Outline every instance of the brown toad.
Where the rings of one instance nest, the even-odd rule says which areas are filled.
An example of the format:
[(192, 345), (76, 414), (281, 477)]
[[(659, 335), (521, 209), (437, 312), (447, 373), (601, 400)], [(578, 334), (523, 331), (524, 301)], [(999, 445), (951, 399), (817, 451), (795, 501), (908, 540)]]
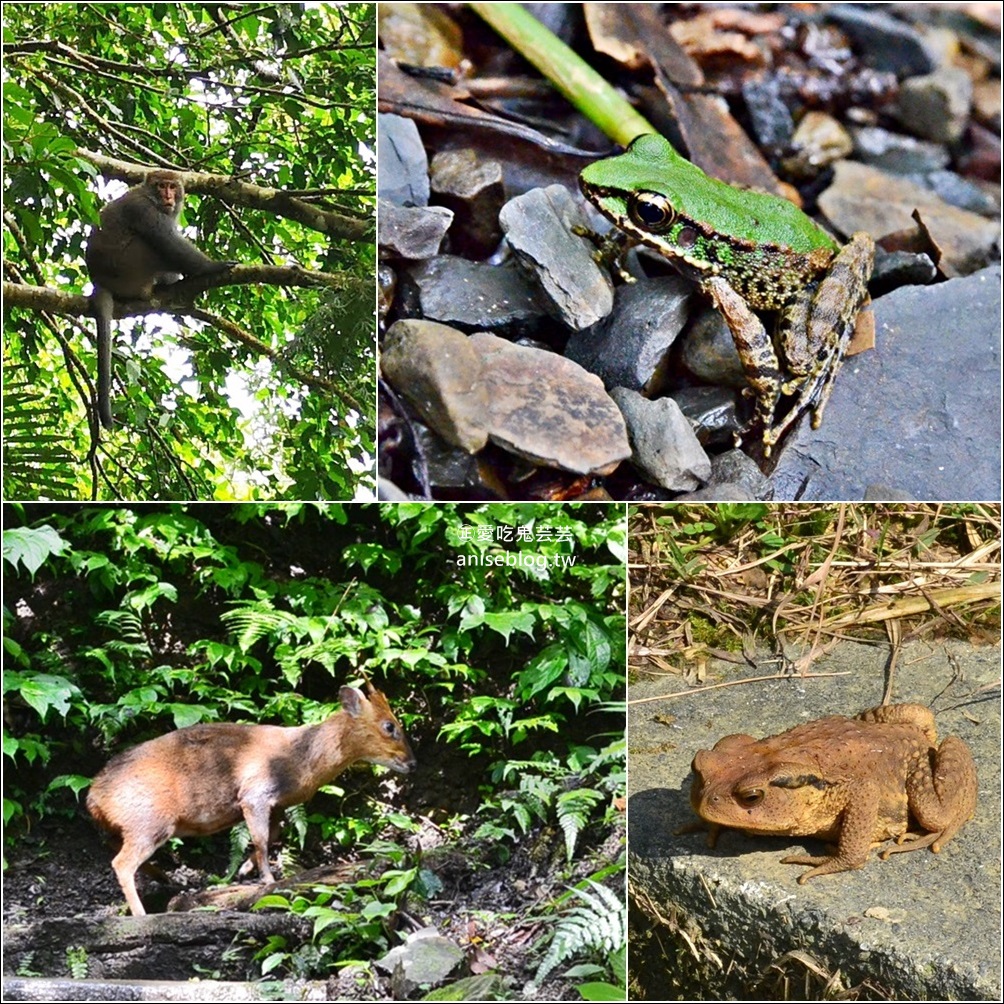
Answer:
[[(960, 739), (950, 735), (938, 746), (933, 713), (923, 705), (905, 704), (872, 708), (853, 718), (833, 716), (804, 724), (779, 735), (757, 741), (748, 735), (730, 735), (718, 741), (712, 750), (699, 750), (693, 761), (692, 807), (710, 825), (709, 846), (713, 846), (720, 828), (729, 827), (760, 835), (812, 836), (836, 842), (835, 854), (821, 856), (788, 856), (781, 862), (814, 866), (799, 876), (799, 884), (814, 876), (862, 868), (872, 848), (893, 837), (897, 844), (882, 851), (880, 857), (930, 846), (936, 853), (974, 813), (977, 793), (976, 768), (968, 747)], [(924, 832), (909, 831), (913, 822)]]

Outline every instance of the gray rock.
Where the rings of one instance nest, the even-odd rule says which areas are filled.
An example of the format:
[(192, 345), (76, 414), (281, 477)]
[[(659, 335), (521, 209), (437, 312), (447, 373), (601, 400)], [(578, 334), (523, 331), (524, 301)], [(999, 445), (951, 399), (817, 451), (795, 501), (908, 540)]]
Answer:
[(491, 440), (503, 448), (533, 462), (582, 474), (607, 474), (631, 454), (624, 421), (618, 408), (606, 393), (599, 378), (559, 354), (516, 345), (488, 333), (477, 333), (468, 339), (480, 358), (481, 379), (488, 399), (487, 423)]
[(720, 486), (735, 484), (750, 494), (753, 499), (768, 500), (772, 495), (772, 486), (753, 459), (742, 450), (733, 449), (712, 457), (712, 473), (711, 478), (712, 486)]
[(898, 489), (892, 488), (879, 484), (871, 484), (866, 487), (863, 499), (865, 501), (916, 501), (916, 499), (908, 493)]
[(998, 190), (995, 195), (985, 190), (975, 183), (950, 170), (940, 170), (927, 173), (919, 180), (933, 191), (948, 204), (990, 218), (998, 218), (1001, 209)]
[(682, 360), (691, 373), (707, 382), (740, 388), (746, 385), (746, 380), (732, 334), (723, 316), (716, 309), (708, 308), (699, 317), (689, 330), (682, 342)]
[(849, 133), (839, 121), (825, 112), (810, 110), (803, 115), (791, 139), (791, 152), (784, 157), (783, 166), (790, 176), (812, 178), (820, 174), (823, 168), (839, 159), (849, 156), (853, 149), (853, 141)]
[(895, 174), (923, 173), (944, 168), (949, 163), (950, 155), (944, 145), (925, 141), (875, 126), (864, 126), (852, 131), (857, 159), (870, 165)]
[(735, 434), (743, 427), (737, 411), (740, 395), (728, 387), (715, 385), (705, 386), (701, 385), (676, 389), (669, 394), (676, 402), (693, 427), (699, 441), (704, 445), (713, 444), (733, 443)]
[(688, 306), (695, 285), (679, 276), (661, 276), (619, 286), (615, 293), (613, 310), (607, 318), (586, 330), (572, 334), (564, 354), (601, 378), (607, 387), (621, 386), (643, 391), (658, 383), (669, 351), (686, 320)]
[(478, 259), (486, 257), (496, 249), (502, 237), (499, 222), (499, 212), (504, 200), (503, 170), (500, 162), (482, 157), (474, 150), (465, 148), (440, 151), (433, 158), (430, 171), (430, 180), (434, 201), (452, 211), (456, 221), (451, 235), (453, 250), (467, 257)]
[(835, 167), (833, 184), (819, 197), (819, 205), (829, 221), (843, 234), (866, 229), (876, 240), (887, 234), (916, 229), (917, 223), (913, 216), (916, 210), (941, 253), (939, 264), (943, 274), (953, 276), (967, 273), (992, 261), (1000, 231), (999, 223), (989, 221), (978, 215), (949, 205), (928, 188), (918, 185), (899, 175), (891, 175), (872, 167), (851, 161), (840, 161)]
[(995, 501), (1001, 499), (1001, 459), (1000, 264), (975, 274), (927, 287), (904, 287), (875, 302), (877, 348), (847, 360), (838, 377), (820, 429), (814, 431), (803, 421), (787, 445), (772, 476), (775, 499), (830, 500), (861, 500), (869, 484), (891, 485), (919, 500)]
[(395, 255), (406, 259), (417, 260), (430, 258), (438, 254), (443, 239), (453, 220), (453, 214), (447, 209), (440, 207), (401, 207), (381, 198), (378, 202), (378, 245)]
[(406, 397), (425, 422), (447, 441), (471, 453), (481, 450), (488, 441), (488, 400), (479, 353), (472, 348), (469, 337), (452, 328), (426, 320), (401, 320), (391, 326), (386, 335), (380, 357), (381, 372), (398, 393)]
[(968, 73), (959, 67), (943, 66), (931, 73), (910, 78), (902, 82), (898, 102), (898, 117), (905, 127), (922, 138), (941, 143), (952, 143), (960, 138), (967, 124), (973, 94), (972, 81)]
[(535, 279), (539, 285), (552, 317), (574, 330), (587, 328), (609, 314), (613, 305), (613, 291), (610, 279), (593, 258), (589, 241), (572, 232), (572, 226), (585, 226), (585, 220), (569, 190), (560, 184), (534, 189), (509, 201), (500, 211), (499, 220), (506, 238), (521, 264)]
[(893, 16), (890, 9), (844, 3), (829, 5), (825, 10), (826, 19), (836, 22), (856, 44), (855, 49), (867, 66), (883, 71), (888, 71), (898, 76), (927, 73), (936, 68), (937, 59), (932, 47), (925, 43), (924, 36), (911, 25)]
[(686, 501), (732, 502), (757, 501), (756, 497), (746, 488), (740, 485), (731, 483), (719, 483), (691, 492), (682, 494), (676, 497), (675, 501), (681, 502)]
[(498, 496), (498, 482), (489, 483), (495, 472), (491, 466), (482, 464), (478, 455), (472, 455), (458, 447), (449, 444), (427, 427), (417, 424), (415, 431), (426, 465), (430, 485), (436, 488), (460, 489), (476, 492), (478, 498), (493, 498)]
[(442, 255), (410, 267), (406, 273), (417, 288), (422, 314), (427, 318), (471, 330), (499, 330), (527, 324), (537, 324), (546, 311), (539, 299), (539, 294), (523, 271), (513, 262), (495, 266), (448, 255)]
[(711, 475), (711, 462), (697, 439), (689, 422), (676, 403), (670, 397), (651, 401), (629, 388), (613, 388), (611, 395), (625, 417), (633, 450), (632, 461), (644, 474), (658, 485), (675, 491), (689, 491), (708, 481)]
[(938, 277), (937, 267), (926, 253), (914, 253), (906, 251), (887, 252), (877, 249), (874, 270), (869, 286), (875, 296), (879, 296), (890, 290), (910, 285), (926, 285), (934, 282)]
[(377, 114), (377, 144), (379, 164), (379, 196), (399, 206), (424, 206), (428, 204), (429, 194), (428, 160), (415, 120), (391, 114)]

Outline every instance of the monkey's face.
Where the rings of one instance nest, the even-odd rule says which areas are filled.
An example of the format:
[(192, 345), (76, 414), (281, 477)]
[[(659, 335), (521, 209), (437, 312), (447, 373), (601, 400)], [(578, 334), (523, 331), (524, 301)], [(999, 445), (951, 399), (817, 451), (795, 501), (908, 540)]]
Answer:
[(160, 211), (166, 214), (175, 214), (179, 207), (180, 196), (178, 183), (170, 180), (156, 180), (154, 186)]

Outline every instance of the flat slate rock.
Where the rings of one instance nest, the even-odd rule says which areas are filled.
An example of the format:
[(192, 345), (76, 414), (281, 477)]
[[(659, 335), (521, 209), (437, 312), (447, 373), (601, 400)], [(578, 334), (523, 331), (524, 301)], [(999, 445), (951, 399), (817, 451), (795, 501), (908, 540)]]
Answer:
[(804, 419), (785, 447), (772, 478), (775, 500), (842, 501), (864, 499), (868, 485), (882, 484), (919, 500), (995, 501), (1001, 499), (1001, 372), (1000, 349), (1001, 313), (1001, 270), (999, 264), (966, 277), (931, 286), (901, 288), (875, 302), (877, 348), (847, 360), (837, 378), (820, 430), (812, 430)]

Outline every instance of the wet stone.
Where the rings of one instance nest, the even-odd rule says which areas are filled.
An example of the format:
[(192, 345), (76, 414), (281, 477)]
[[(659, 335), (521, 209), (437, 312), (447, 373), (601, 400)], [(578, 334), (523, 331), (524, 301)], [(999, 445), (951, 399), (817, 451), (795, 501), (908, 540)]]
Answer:
[(613, 291), (610, 279), (593, 258), (590, 241), (571, 232), (574, 226), (585, 226), (585, 218), (569, 190), (560, 184), (532, 190), (509, 201), (501, 210), (499, 219), (507, 240), (521, 264), (539, 285), (551, 316), (573, 330), (588, 328), (609, 314), (613, 305)]
[(479, 356), (482, 379), (488, 401), (487, 423), (491, 440), (503, 448), (540, 465), (556, 467), (581, 474), (608, 474), (631, 453), (623, 418), (598, 378), (556, 353), (518, 346), (488, 333), (476, 333), (469, 340)]
[(699, 441), (705, 445), (732, 443), (735, 433), (741, 429), (742, 423), (738, 414), (738, 393), (729, 387), (712, 385), (682, 388), (673, 391), (671, 395), (691, 424)]
[(708, 481), (711, 475), (711, 463), (697, 439), (689, 422), (672, 398), (663, 398), (653, 401), (628, 388), (614, 388), (611, 392), (627, 423), (633, 452), (632, 461), (645, 475), (658, 485), (674, 491), (689, 491)]
[(887, 291), (907, 285), (926, 285), (935, 281), (937, 277), (937, 269), (928, 254), (903, 251), (887, 252), (877, 248), (874, 271), (869, 286), (873, 296), (878, 296)]
[(619, 286), (615, 293), (613, 311), (609, 316), (587, 330), (573, 334), (566, 345), (565, 354), (588, 370), (600, 376), (607, 387), (621, 386), (640, 391), (648, 390), (658, 383), (669, 351), (685, 322), (694, 284), (678, 276), (661, 276)]
[(480, 486), (478, 458), (462, 448), (451, 445), (427, 427), (417, 425), (416, 432), (426, 464), (430, 484), (435, 487), (462, 488)]

